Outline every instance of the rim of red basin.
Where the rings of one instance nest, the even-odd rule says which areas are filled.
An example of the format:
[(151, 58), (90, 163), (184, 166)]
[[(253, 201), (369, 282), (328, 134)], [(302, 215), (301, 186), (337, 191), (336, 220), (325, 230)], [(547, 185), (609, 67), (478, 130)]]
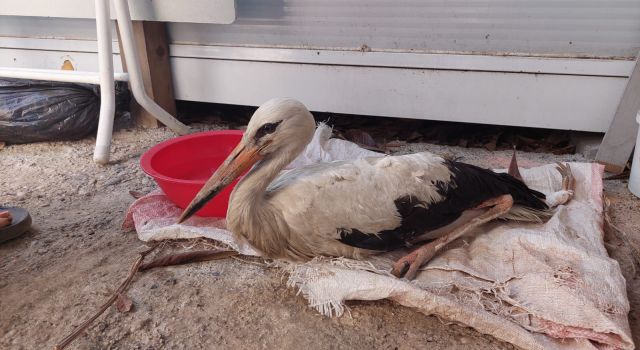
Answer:
[(222, 136), (229, 135), (234, 136), (243, 135), (244, 131), (242, 130), (214, 130), (210, 131), (207, 131), (195, 133), (174, 138), (167, 140), (155, 145), (142, 155), (140, 161), (140, 166), (145, 173), (155, 179), (159, 179), (164, 181), (183, 184), (203, 184), (207, 181), (197, 180), (193, 180), (179, 179), (167, 176), (154, 169), (151, 163), (153, 158), (161, 151), (165, 148), (177, 143), (183, 142), (187, 140), (211, 136), (218, 135)]

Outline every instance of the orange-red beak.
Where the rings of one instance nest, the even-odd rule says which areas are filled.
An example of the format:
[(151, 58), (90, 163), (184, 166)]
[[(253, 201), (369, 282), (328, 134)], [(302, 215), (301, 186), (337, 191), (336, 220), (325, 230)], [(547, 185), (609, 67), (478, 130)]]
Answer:
[(259, 153), (259, 149), (254, 147), (246, 147), (241, 141), (231, 153), (224, 162), (214, 173), (183, 212), (177, 222), (181, 223), (190, 217), (203, 207), (206, 203), (212, 199), (232, 182), (255, 164), (261, 157)]

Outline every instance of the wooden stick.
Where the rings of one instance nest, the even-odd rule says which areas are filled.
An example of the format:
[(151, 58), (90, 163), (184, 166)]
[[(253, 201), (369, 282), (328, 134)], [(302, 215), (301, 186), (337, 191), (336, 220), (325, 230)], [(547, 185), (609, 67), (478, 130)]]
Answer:
[(53, 350), (61, 350), (68, 346), (72, 342), (81, 334), (85, 331), (87, 327), (114, 303), (119, 295), (124, 292), (141, 266), (144, 259), (148, 254), (155, 250), (158, 245), (155, 245), (144, 251), (139, 253), (140, 255), (131, 268), (127, 277), (113, 294), (101, 307), (96, 313), (74, 330), (71, 334), (66, 337), (55, 346)]
[(198, 251), (190, 251), (156, 258), (152, 261), (144, 264), (140, 266), (139, 271), (147, 270), (152, 268), (184, 264), (195, 262), (201, 262), (222, 259), (240, 254), (238, 252), (230, 250), (200, 250)]

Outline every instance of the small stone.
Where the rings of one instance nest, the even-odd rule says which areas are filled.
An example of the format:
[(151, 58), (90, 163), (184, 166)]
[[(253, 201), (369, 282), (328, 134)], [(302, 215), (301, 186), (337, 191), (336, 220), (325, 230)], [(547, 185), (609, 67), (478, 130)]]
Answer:
[(123, 180), (120, 178), (115, 178), (110, 180), (106, 182), (105, 182), (104, 186), (109, 186), (117, 184), (121, 182)]
[(48, 250), (44, 248), (41, 248), (36, 251), (36, 252), (41, 255), (45, 254), (49, 251)]
[(471, 341), (471, 339), (467, 337), (463, 336), (458, 339), (460, 343), (461, 344), (466, 345), (464, 344), (469, 344)]
[[(354, 325), (355, 323), (355, 319), (352, 317), (347, 316), (349, 315), (345, 315), (345, 316), (338, 318), (338, 322), (343, 325)], [(290, 316), (287, 314), (283, 313), (280, 315), (280, 319), (288, 319)]]
[(134, 320), (131, 324), (131, 328), (132, 333), (136, 333), (139, 331), (137, 330), (146, 329), (151, 323), (151, 319), (149, 318), (142, 318), (144, 319)]

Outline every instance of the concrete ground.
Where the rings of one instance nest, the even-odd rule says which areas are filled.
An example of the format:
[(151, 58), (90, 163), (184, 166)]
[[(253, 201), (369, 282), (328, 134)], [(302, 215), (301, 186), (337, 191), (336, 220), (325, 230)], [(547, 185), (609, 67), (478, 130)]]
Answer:
[[(0, 151), (0, 204), (27, 207), (33, 218), (33, 230), (21, 237), (0, 245), (0, 349), (51, 348), (99, 306), (121, 282), (143, 245), (133, 233), (123, 231), (120, 227), (128, 206), (133, 200), (128, 191), (150, 191), (156, 186), (138, 167), (139, 156), (151, 146), (175, 135), (165, 129), (122, 128), (114, 133), (112, 164), (101, 167), (92, 162), (93, 139), (71, 142), (57, 142), (7, 146)], [(286, 287), (282, 274), (257, 260), (228, 259), (218, 261), (152, 270), (138, 275), (127, 292), (135, 304), (133, 312), (121, 313), (111, 307), (69, 348), (76, 349), (205, 349), (218, 348), (393, 349), (513, 349), (510, 345), (467, 328), (445, 324), (439, 320), (386, 301), (348, 303), (352, 315), (331, 319), (323, 317), (307, 306), (307, 302), (293, 290)], [(606, 181), (605, 188), (612, 201), (614, 223), (631, 236), (632, 244), (640, 243), (640, 201), (629, 193), (623, 181)], [(607, 236), (607, 246), (612, 256), (620, 262), (627, 281), (632, 310), (629, 318), (636, 340), (640, 335), (640, 286), (631, 249), (619, 239)], [(401, 151), (430, 150), (459, 157), (463, 161), (489, 167), (506, 167), (511, 153), (411, 143)], [(558, 161), (586, 161), (580, 156), (520, 153), (521, 165)], [(195, 126), (200, 129), (225, 128), (224, 124)]]

